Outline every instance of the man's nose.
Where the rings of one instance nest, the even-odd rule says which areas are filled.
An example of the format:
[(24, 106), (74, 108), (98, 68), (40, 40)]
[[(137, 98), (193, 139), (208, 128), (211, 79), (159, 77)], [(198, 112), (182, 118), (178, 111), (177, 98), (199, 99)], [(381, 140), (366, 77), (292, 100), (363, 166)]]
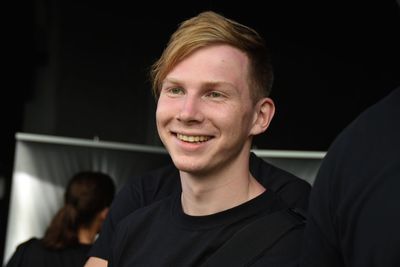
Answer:
[(187, 94), (182, 101), (179, 114), (178, 115), (178, 120), (179, 120), (186, 123), (193, 122), (199, 122), (203, 121), (204, 118), (203, 111), (202, 99), (194, 95)]

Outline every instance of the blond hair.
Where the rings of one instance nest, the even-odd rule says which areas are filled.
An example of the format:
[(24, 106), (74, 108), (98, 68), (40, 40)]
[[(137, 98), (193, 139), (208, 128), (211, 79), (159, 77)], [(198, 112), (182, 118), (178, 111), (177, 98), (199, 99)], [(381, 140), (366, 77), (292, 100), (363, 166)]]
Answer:
[(172, 35), (167, 46), (158, 60), (152, 65), (150, 75), (152, 81), (153, 93), (158, 99), (163, 80), (167, 75), (176, 65), (198, 49), (209, 46), (219, 44), (228, 44), (242, 51), (248, 56), (250, 64), (248, 78), (251, 96), (253, 101), (256, 101), (263, 97), (269, 96), (271, 90), (273, 78), (273, 73), (270, 56), (262, 38), (256, 31), (244, 25), (211, 11), (205, 11), (196, 16), (181, 23), (179, 27)]

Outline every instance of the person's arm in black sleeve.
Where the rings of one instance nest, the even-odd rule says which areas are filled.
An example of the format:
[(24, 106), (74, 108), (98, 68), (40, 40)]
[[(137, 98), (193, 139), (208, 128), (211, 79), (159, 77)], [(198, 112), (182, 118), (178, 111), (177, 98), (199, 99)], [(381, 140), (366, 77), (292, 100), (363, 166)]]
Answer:
[(115, 231), (117, 225), (121, 220), (134, 211), (151, 203), (167, 196), (176, 190), (180, 190), (180, 182), (177, 169), (171, 164), (164, 167), (137, 177), (133, 177), (121, 190), (117, 195), (112, 204), (106, 219), (103, 224), (101, 231), (97, 240), (88, 254), (89, 259), (85, 266), (86, 267), (105, 267), (109, 258), (110, 245), (112, 241)]

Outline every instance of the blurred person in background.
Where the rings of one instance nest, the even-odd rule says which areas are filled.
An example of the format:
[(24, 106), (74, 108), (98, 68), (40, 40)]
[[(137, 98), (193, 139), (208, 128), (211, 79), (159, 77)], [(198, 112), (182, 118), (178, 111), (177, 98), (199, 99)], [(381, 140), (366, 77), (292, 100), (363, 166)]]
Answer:
[(345, 266), (380, 267), (400, 267), (400, 233), (399, 229), (400, 221), (400, 197), (399, 193), (400, 183), (400, 87), (396, 88), (387, 96), (361, 113), (356, 119), (343, 130), (331, 145), (326, 156), (323, 161), (311, 191), (301, 262), (300, 267), (339, 267)]
[(67, 186), (64, 197), (64, 204), (58, 211), (52, 220), (45, 233), (44, 237), (40, 239), (35, 237), (19, 245), (5, 267), (41, 266), (64, 267), (83, 266), (88, 252), (95, 240), (101, 228), (115, 194), (115, 185), (113, 179), (108, 175), (100, 172), (84, 171), (76, 174), (71, 178)]

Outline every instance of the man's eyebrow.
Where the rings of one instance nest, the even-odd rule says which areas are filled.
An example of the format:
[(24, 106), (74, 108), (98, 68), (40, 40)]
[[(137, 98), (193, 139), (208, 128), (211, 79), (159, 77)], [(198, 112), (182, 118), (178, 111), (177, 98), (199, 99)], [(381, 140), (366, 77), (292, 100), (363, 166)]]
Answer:
[(176, 85), (174, 84), (179, 84), (182, 82), (179, 82), (179, 80), (172, 78), (166, 78), (162, 83), (162, 85), (167, 84), (171, 84)]
[(233, 84), (229, 82), (223, 81), (209, 81), (204, 83), (203, 83), (202, 87), (207, 87), (219, 89), (218, 88), (232, 89), (237, 90), (236, 86)]
[[(232, 88), (236, 88), (235, 85), (229, 82), (224, 81), (220, 81), (216, 80), (217, 81), (210, 81), (202, 82), (202, 83), (201, 87), (205, 88), (206, 87), (211, 87), (226, 86)], [(184, 82), (179, 80), (180, 79), (172, 78), (167, 78), (163, 81), (162, 86), (167, 85), (180, 86), (184, 84)]]
[(161, 88), (167, 85), (168, 86), (177, 86), (182, 84), (177, 80), (173, 79), (166, 79), (162, 82), (161, 87)]
[(202, 87), (222, 87), (220, 86), (235, 88), (235, 87), (232, 83), (223, 81), (208, 81), (203, 83), (202, 82)]
[(205, 82), (204, 85), (207, 86), (216, 86), (228, 84), (229, 86), (229, 83), (220, 81), (207, 81), (209, 82)]

